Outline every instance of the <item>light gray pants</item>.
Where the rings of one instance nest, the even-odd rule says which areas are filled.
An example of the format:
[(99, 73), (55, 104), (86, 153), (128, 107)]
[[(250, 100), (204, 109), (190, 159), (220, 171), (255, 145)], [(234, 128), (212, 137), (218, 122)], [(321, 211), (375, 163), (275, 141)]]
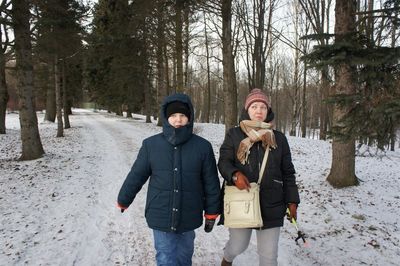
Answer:
[[(264, 230), (256, 230), (257, 242), (257, 252), (259, 256), (259, 266), (277, 266), (278, 249), (278, 245), (280, 232), (280, 227), (277, 227)], [(251, 237), (253, 229), (239, 229), (229, 228), (229, 239), (224, 249), (224, 257), (228, 262), (232, 262), (235, 257), (239, 255), (246, 250), (249, 244)]]

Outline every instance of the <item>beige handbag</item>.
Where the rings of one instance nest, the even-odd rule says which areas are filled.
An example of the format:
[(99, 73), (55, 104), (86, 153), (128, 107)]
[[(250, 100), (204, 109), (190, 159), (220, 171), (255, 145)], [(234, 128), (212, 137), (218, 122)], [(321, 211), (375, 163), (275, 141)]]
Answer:
[(264, 155), (263, 162), (259, 174), (259, 178), (257, 183), (250, 183), (251, 186), (250, 191), (245, 190), (240, 190), (235, 186), (229, 186), (225, 185), (224, 204), (224, 225), (229, 228), (259, 228), (263, 226), (260, 205), (260, 185), (268, 157), (269, 151), (269, 146), (268, 146)]

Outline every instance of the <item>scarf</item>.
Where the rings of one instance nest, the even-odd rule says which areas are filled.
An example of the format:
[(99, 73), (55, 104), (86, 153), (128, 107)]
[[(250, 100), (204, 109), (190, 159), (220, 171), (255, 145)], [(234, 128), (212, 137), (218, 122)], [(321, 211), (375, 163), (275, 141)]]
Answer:
[(244, 165), (248, 160), (249, 154), (250, 154), (250, 150), (254, 143), (259, 142), (257, 141), (262, 141), (262, 145), (265, 150), (268, 146), (273, 148), (277, 148), (275, 137), (272, 128), (272, 124), (258, 121), (246, 120), (240, 121), (240, 127), (247, 137), (240, 142), (239, 147), (237, 153), (237, 157), (240, 162)]

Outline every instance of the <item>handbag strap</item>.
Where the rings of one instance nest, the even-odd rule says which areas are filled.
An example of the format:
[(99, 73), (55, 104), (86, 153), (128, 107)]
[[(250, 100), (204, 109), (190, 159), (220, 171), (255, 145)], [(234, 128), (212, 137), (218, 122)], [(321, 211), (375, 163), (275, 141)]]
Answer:
[(259, 178), (257, 184), (260, 185), (263, 175), (266, 165), (268, 158), (270, 148), (268, 144), (268, 146), (266, 148), (263, 159), (259, 174)]

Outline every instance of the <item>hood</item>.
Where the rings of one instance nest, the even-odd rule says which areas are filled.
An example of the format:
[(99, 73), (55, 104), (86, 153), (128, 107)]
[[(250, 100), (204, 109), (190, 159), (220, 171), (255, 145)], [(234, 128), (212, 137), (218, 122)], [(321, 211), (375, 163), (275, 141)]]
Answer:
[[(192, 136), (193, 132), (194, 109), (190, 99), (188, 95), (180, 93), (176, 93), (166, 97), (163, 102), (160, 114), (162, 119), (163, 125), (163, 134), (167, 140), (169, 142), (173, 145), (178, 145), (183, 143), (187, 141)], [(168, 104), (175, 101), (179, 101), (184, 103), (188, 105), (190, 110), (190, 119), (187, 125), (179, 128), (175, 128), (169, 124), (168, 119), (166, 116), (166, 108)]]
[[(268, 113), (266, 119), (265, 118), (264, 122), (269, 123), (274, 119), (274, 112), (273, 112), (271, 107), (268, 107)], [(243, 120), (250, 120), (250, 118), (248, 112), (243, 108), (241, 112), (240, 119), (239, 118), (239, 123)]]

